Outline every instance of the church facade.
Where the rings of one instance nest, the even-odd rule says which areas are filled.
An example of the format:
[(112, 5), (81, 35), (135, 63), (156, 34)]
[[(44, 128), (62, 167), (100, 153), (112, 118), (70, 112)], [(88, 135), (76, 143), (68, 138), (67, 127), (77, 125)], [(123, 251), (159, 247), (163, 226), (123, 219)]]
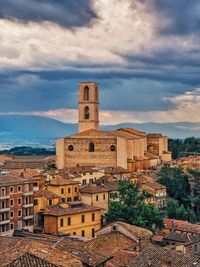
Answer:
[(103, 131), (99, 130), (99, 85), (93, 82), (81, 82), (78, 87), (79, 103), (79, 133), (68, 137), (57, 140), (56, 145), (56, 164), (58, 169), (63, 169), (78, 165), (94, 165), (100, 167), (115, 167), (119, 166), (132, 171), (140, 169), (147, 169), (152, 166), (156, 165), (162, 161), (171, 161), (171, 154), (168, 150), (168, 138), (159, 134), (147, 134), (132, 128), (122, 128), (115, 131)]

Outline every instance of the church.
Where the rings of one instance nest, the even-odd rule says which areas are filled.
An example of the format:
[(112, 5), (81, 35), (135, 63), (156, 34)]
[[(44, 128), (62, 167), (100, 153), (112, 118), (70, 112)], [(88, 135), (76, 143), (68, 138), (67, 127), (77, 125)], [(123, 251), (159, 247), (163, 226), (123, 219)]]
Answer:
[(147, 169), (158, 164), (163, 161), (171, 161), (171, 154), (168, 150), (168, 138), (159, 133), (153, 134), (147, 134), (132, 128), (123, 128), (113, 131), (103, 131), (99, 129), (99, 87), (97, 83), (91, 82), (83, 82), (78, 85), (79, 109), (79, 133), (57, 140), (56, 145), (56, 164), (58, 169), (63, 169), (79, 165), (94, 165), (100, 167), (122, 167), (130, 171), (135, 171), (141, 169)]

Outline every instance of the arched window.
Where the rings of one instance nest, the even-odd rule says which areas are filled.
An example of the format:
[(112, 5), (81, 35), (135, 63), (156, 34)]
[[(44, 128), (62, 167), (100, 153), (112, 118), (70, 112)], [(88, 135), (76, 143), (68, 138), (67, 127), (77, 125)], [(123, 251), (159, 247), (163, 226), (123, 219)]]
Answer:
[(87, 105), (84, 110), (84, 119), (89, 119), (89, 107)]
[(95, 147), (94, 143), (90, 142), (92, 143), (89, 143), (89, 152), (94, 152), (95, 148)]
[(98, 87), (96, 85), (95, 90), (95, 100), (98, 101)]
[(89, 88), (90, 87), (86, 86), (84, 88), (84, 101), (89, 101)]

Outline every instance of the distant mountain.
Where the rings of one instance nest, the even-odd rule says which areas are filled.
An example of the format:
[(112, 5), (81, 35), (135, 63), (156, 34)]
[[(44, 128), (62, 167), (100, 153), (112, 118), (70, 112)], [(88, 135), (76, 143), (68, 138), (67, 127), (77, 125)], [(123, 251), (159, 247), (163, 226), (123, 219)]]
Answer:
[[(58, 138), (70, 135), (76, 133), (78, 128), (76, 124), (66, 124), (62, 122), (52, 119), (43, 117), (35, 116), (7, 115), (0, 115), (0, 149), (23, 145), (27, 146), (40, 147), (51, 147), (55, 145), (55, 140)], [(200, 137), (200, 123), (181, 122), (175, 123), (155, 123), (124, 123), (116, 125), (102, 125), (100, 129), (107, 130), (113, 130), (124, 127), (130, 127), (135, 128), (139, 130), (151, 133), (159, 132), (172, 138), (183, 138), (191, 136)]]

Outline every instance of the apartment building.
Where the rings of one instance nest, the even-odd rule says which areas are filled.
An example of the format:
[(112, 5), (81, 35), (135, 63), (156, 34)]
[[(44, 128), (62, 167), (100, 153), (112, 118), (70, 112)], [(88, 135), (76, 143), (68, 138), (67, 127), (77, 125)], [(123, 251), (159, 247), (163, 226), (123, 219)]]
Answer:
[(1, 176), (0, 179), (0, 236), (11, 236), (15, 229), (26, 229), (33, 232), (33, 220), (34, 216), (33, 209), (33, 181), (31, 180), (20, 177), (5, 176)]

